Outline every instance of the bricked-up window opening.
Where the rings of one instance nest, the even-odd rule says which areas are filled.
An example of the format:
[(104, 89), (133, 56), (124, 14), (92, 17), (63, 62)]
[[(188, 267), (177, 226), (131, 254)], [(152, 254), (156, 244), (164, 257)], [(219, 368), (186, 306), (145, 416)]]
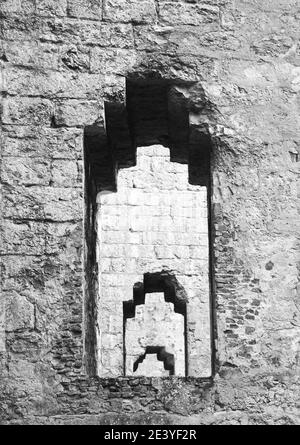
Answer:
[[(184, 290), (175, 277), (166, 271), (160, 273), (144, 274), (144, 283), (135, 283), (133, 291), (133, 299), (123, 303), (124, 323), (123, 327), (124, 345), (124, 375), (140, 375), (155, 376), (174, 375), (183, 376), (187, 375), (187, 339), (186, 306), (188, 298)], [(138, 368), (136, 364), (151, 351), (157, 351), (156, 344), (164, 345), (159, 349), (159, 357), (163, 357), (165, 365), (172, 362), (172, 368), (163, 368), (153, 359), (148, 357), (143, 366)], [(171, 370), (169, 374), (165, 372), (166, 369)]]
[[(123, 303), (131, 299), (133, 284), (143, 281), (144, 273), (156, 274), (163, 270), (176, 277), (185, 290), (187, 297), (185, 336), (185, 371), (181, 374), (200, 377), (210, 377), (212, 373), (212, 304), (209, 287), (209, 232), (208, 201), (210, 194), (210, 138), (205, 128), (189, 123), (189, 106), (178, 88), (166, 81), (128, 80), (127, 85), (127, 103), (123, 104), (113, 102), (105, 104), (106, 118), (106, 128), (90, 127), (85, 130), (85, 153), (86, 203), (85, 226), (86, 245), (85, 254), (85, 350), (88, 373), (108, 377), (117, 377), (128, 373), (124, 356), (124, 332)], [(143, 347), (166, 347), (161, 343), (145, 343)], [(154, 359), (150, 354), (146, 354), (146, 363)], [(158, 302), (164, 303), (157, 294)]]

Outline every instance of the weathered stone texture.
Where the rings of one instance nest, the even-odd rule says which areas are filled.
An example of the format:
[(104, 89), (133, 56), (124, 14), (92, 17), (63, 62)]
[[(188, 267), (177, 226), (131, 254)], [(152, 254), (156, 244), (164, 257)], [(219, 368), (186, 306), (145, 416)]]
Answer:
[[(0, 243), (1, 265), (0, 330), (0, 422), (17, 424), (182, 423), (217, 424), (299, 424), (299, 224), (297, 186), (299, 171), (299, 2), (295, 0), (259, 0), (155, 1), (2, 0), (0, 5), (1, 177), (1, 228)], [(124, 95), (125, 75), (151, 75), (178, 82), (191, 82), (189, 96), (191, 129), (206, 123), (213, 143), (212, 212), (214, 256), (214, 294), (216, 360), (214, 381), (205, 382), (192, 378), (141, 378), (101, 379), (88, 377), (83, 366), (83, 285), (83, 224), (82, 167), (84, 126), (104, 124), (104, 102), (120, 100)]]

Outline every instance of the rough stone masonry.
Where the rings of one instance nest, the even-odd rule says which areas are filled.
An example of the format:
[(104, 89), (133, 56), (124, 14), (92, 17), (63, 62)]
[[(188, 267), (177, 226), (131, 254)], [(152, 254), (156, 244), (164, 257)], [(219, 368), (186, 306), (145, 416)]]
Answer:
[[(172, 0), (2, 0), (0, 5), (1, 153), (1, 225), (0, 245), (1, 267), (0, 327), (0, 424), (199, 424), (262, 425), (299, 424), (299, 368), (300, 361), (299, 272), (299, 107), (300, 73), (299, 32), (300, 7), (299, 0)], [(207, 244), (205, 258), (201, 240), (190, 243), (197, 233), (187, 226), (185, 243), (163, 240), (163, 249), (152, 242), (156, 219), (168, 217), (150, 212), (151, 230), (129, 231), (133, 235), (142, 232), (130, 248), (122, 249), (121, 221), (112, 230), (99, 223), (101, 216), (101, 199), (120, 195), (120, 177), (126, 188), (144, 147), (152, 160), (168, 152), (170, 168), (177, 172), (184, 171), (185, 180), (200, 201), (192, 227), (203, 227), (204, 203), (206, 212)], [(110, 311), (110, 293), (119, 272), (131, 292), (119, 297), (121, 318), (117, 354), (123, 361), (116, 375), (101, 376), (101, 330), (105, 324), (105, 311)], [(183, 345), (162, 336), (139, 332), (158, 309), (166, 326), (176, 326)], [(206, 366), (195, 364), (193, 374), (188, 372), (193, 344), (203, 347)], [(143, 248), (142, 237), (150, 236), (145, 267), (136, 270)], [(190, 340), (191, 305), (195, 305), (195, 341)], [(161, 174), (161, 190), (169, 190), (168, 178)], [(178, 199), (180, 190), (171, 185), (169, 196)], [(144, 169), (135, 192), (147, 182)], [(154, 212), (168, 211), (168, 207), (153, 204)], [(103, 255), (101, 238), (105, 230), (107, 239)], [(106, 292), (100, 291), (105, 278), (110, 289)], [(113, 230), (118, 235), (117, 248), (111, 238)], [(199, 286), (202, 298), (192, 298)], [(177, 206), (178, 216), (184, 206), (180, 200)], [(128, 259), (121, 273), (123, 255)], [(178, 231), (169, 226), (169, 236)], [(138, 214), (131, 219), (139, 225)]]

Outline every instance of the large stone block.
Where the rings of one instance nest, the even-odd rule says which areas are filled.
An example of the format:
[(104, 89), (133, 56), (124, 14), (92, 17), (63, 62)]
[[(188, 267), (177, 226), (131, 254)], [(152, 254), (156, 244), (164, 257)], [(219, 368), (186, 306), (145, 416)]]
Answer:
[(83, 129), (73, 128), (68, 129), (64, 128), (52, 128), (42, 127), (38, 128), (32, 125), (30, 126), (6, 126), (2, 135), (2, 152), (4, 156), (31, 158), (38, 158), (42, 157), (48, 159), (56, 158), (63, 159), (81, 159), (83, 155)]
[(35, 9), (35, 0), (4, 0), (1, 2), (0, 9), (1, 13), (10, 14), (30, 14), (34, 13)]
[(5, 57), (10, 64), (22, 66), (28, 66), (37, 67), (45, 69), (58, 69), (59, 53), (59, 48), (52, 44), (38, 42), (33, 39), (29, 41), (23, 41), (21, 46), (19, 42), (11, 41), (3, 41), (1, 47), (2, 57)]
[(98, 73), (110, 75), (115, 74), (120, 75), (124, 75), (132, 69), (136, 62), (136, 52), (132, 50), (121, 49), (109, 50), (104, 50), (104, 49), (95, 47), (91, 49), (91, 72)]
[(218, 52), (231, 49), (236, 51), (241, 45), (240, 40), (236, 37), (220, 32), (218, 20), (199, 25), (183, 24), (173, 28), (172, 23), (172, 14), (170, 17), (170, 24), (154, 25), (148, 28), (146, 33), (143, 25), (134, 28), (136, 46), (141, 51), (153, 52), (154, 51), (162, 51), (167, 52), (169, 56), (182, 55), (188, 56), (193, 55), (199, 57), (207, 56), (209, 57)]
[(167, 2), (162, 2), (159, 7), (159, 17), (161, 23), (173, 26), (176, 25), (199, 25), (209, 23), (219, 23), (219, 9), (217, 6), (213, 6), (206, 4), (200, 4), (192, 5), (183, 3)]
[(36, 126), (45, 125), (50, 125), (52, 115), (54, 110), (53, 103), (47, 99), (33, 98), (25, 98), (13, 97), (11, 98), (6, 98), (3, 102), (3, 117), (2, 119), (4, 124), (27, 125), (38, 125)]
[(25, 297), (16, 293), (12, 292), (12, 293), (4, 293), (5, 305), (5, 328), (6, 332), (11, 332), (29, 329), (33, 329), (35, 320), (34, 315), (34, 305), (28, 301), (27, 301)]
[(69, 243), (74, 246), (74, 243), (77, 247), (78, 239), (81, 232), (81, 224), (74, 222), (56, 223), (30, 221), (19, 223), (17, 223), (6, 220), (2, 225), (1, 240), (1, 254), (13, 254), (38, 255), (59, 253), (64, 251)]
[(51, 70), (41, 72), (37, 72), (33, 70), (11, 67), (4, 70), (4, 86), (5, 90), (17, 95), (40, 96), (47, 97), (85, 99), (103, 97), (105, 89), (112, 88), (119, 84), (106, 76), (100, 74), (60, 72)]
[(135, 0), (108, 0), (105, 2), (103, 16), (104, 20), (115, 22), (123, 22), (146, 23), (153, 23), (157, 17), (155, 1), (151, 0), (143, 0), (139, 1)]
[(10, 41), (21, 41), (22, 43), (28, 41), (34, 41), (36, 37), (36, 33), (40, 25), (40, 21), (35, 18), (34, 14), (25, 15), (19, 14), (13, 14), (11, 15), (5, 15), (1, 18), (2, 32), (2, 36), (5, 40)]
[(100, 20), (102, 19), (102, 6), (103, 0), (72, 0), (68, 2), (68, 15), (71, 17), (85, 18), (89, 19)]
[(3, 210), (3, 216), (7, 218), (18, 219), (22, 220), (26, 219), (35, 220), (49, 220), (59, 222), (77, 220), (82, 220), (83, 204), (82, 190), (77, 190), (54, 187), (32, 187), (28, 188), (22, 187), (11, 187), (7, 186), (2, 188), (2, 196), (4, 205)]
[(78, 72), (84, 72), (89, 71), (90, 65), (90, 48), (80, 44), (76, 45), (69, 43), (71, 44), (61, 45), (59, 53), (59, 59), (60, 67), (65, 68), (63, 69), (69, 70), (73, 73)]
[(82, 187), (82, 182), (78, 180), (79, 176), (78, 165), (76, 161), (68, 160), (58, 160), (52, 162), (51, 177), (51, 183), (54, 187), (58, 186), (59, 187)]
[(49, 185), (51, 176), (50, 164), (49, 160), (39, 159), (28, 159), (21, 157), (4, 157), (2, 163), (2, 178), (3, 182), (12, 185), (25, 185), (29, 186), (36, 185)]
[(128, 48), (133, 47), (134, 43), (132, 26), (130, 24), (106, 23), (94, 21), (71, 19), (65, 20), (63, 21), (58, 19), (53, 22), (49, 20), (44, 22), (42, 27), (39, 30), (39, 38), (44, 42), (65, 43), (74, 45), (76, 43), (80, 45), (96, 45), (102, 47), (111, 47)]
[(83, 127), (88, 125), (92, 125), (96, 123), (103, 126), (103, 105), (97, 101), (93, 100), (89, 101), (79, 100), (68, 100), (62, 101), (57, 103), (55, 110), (55, 119), (56, 125), (60, 126), (73, 127)]
[[(158, 50), (163, 51), (167, 51), (169, 55), (175, 54), (179, 43), (176, 38), (172, 34), (172, 28), (163, 26), (153, 25), (136, 25), (134, 28), (135, 43), (138, 50), (141, 51), (153, 51)], [(178, 34), (178, 30), (175, 32)]]
[(40, 16), (50, 17), (53, 16), (57, 17), (66, 16), (67, 12), (67, 4), (68, 4), (67, 0), (39, 0), (36, 4), (36, 14)]
[(37, 223), (23, 223), (17, 224), (6, 220), (1, 229), (1, 244), (0, 248), (2, 254), (16, 254), (39, 255), (43, 254), (45, 251), (45, 225)]
[[(81, 270), (82, 240), (83, 222), (82, 221), (73, 221), (61, 223), (52, 223), (47, 225), (45, 237), (45, 250), (47, 254), (56, 254), (60, 255), (60, 260), (64, 265), (74, 261), (78, 270)], [(75, 277), (79, 280), (79, 293), (82, 284), (80, 275)], [(74, 269), (74, 264), (71, 265)]]

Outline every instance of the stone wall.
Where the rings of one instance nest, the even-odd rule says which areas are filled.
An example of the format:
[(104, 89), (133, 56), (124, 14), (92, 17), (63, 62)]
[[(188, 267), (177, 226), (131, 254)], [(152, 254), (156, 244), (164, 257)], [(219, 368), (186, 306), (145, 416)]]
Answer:
[[(209, 276), (207, 191), (206, 187), (188, 184), (188, 165), (170, 162), (169, 149), (161, 146), (137, 148), (137, 166), (120, 170), (117, 177), (117, 193), (100, 192), (98, 198), (99, 202), (97, 224), (99, 236), (98, 240), (99, 286), (99, 327), (101, 342), (99, 346), (99, 375), (108, 377), (123, 375), (123, 301), (132, 300), (134, 286), (143, 281), (144, 274), (165, 272), (175, 276), (187, 295), (187, 312), (188, 376), (211, 377), (211, 338), (209, 288)], [(136, 358), (145, 352), (141, 350)], [(138, 353), (130, 351), (130, 356)], [(168, 346), (163, 343), (157, 346)], [(143, 347), (156, 345), (146, 344)]]
[[(293, 424), (299, 422), (299, 304), (298, 300), (299, 218), (297, 211), (297, 176), (299, 172), (299, 3), (294, 0), (211, 0), (203, 1), (125, 0), (94, 1), (82, 0), (2, 0), (0, 7), (1, 119), (1, 218), (0, 423), (89, 423)], [(212, 196), (211, 201), (214, 331), (214, 378), (208, 381), (195, 378), (140, 378), (102, 379), (88, 376), (85, 367), (83, 272), (83, 130), (91, 126), (104, 127), (104, 102), (124, 101), (126, 76), (163, 78), (180, 86), (189, 84), (189, 91), (181, 89), (189, 108), (190, 134), (205, 124), (212, 142)]]

